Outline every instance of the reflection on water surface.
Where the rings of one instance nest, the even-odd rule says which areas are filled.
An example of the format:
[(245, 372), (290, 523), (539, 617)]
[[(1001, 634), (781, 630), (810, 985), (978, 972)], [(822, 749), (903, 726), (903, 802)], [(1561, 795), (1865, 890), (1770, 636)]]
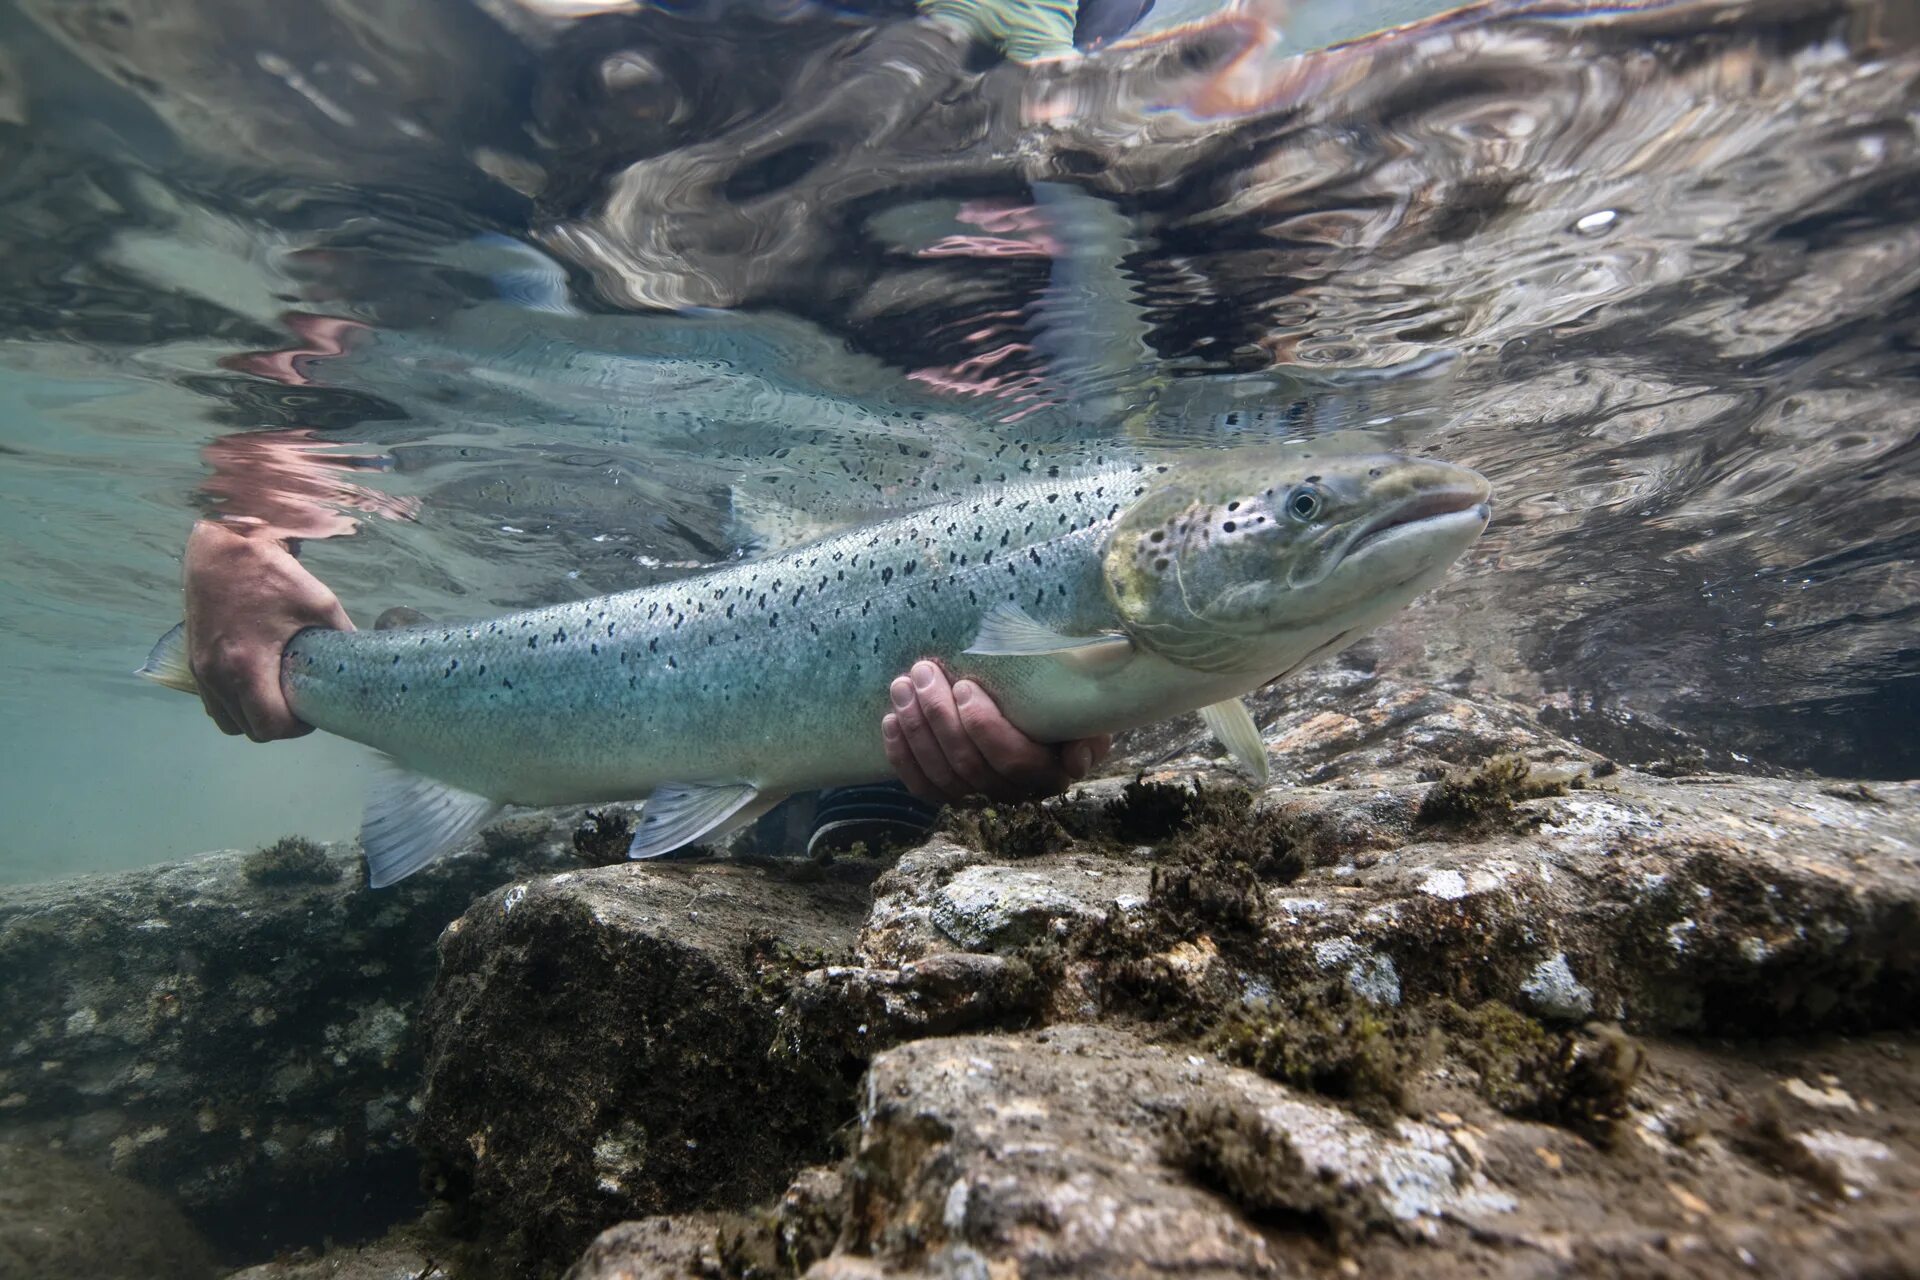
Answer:
[(244, 748), (123, 675), (177, 613), (176, 553), (196, 509), (258, 520), (305, 541), (306, 560), (363, 619), (396, 602), (456, 616), (628, 587), (736, 556), (758, 527), (829, 527), (1042, 467), (1361, 426), (1485, 471), (1498, 495), (1495, 524), (1443, 594), (1377, 642), (1391, 657), (1475, 675), (1577, 720), (1608, 750), (1667, 750), (1676, 732), (1757, 763), (1884, 777), (1914, 774), (1916, 319), (1920, 234), (1915, 128), (1920, 28), (1900, 4), (1493, 4), (1435, 15), (1412, 6), (1160, 7), (1083, 58), (1022, 63), (886, 7), (417, 5), (396, 13), (342, 0), (292, 11), (232, 4), (70, 6), (22, 0), (0, 7), (0, 701), (36, 744), (5, 771), (0, 805), (26, 818), (0, 868), (13, 879), (354, 824), (355, 755), (338, 743)]

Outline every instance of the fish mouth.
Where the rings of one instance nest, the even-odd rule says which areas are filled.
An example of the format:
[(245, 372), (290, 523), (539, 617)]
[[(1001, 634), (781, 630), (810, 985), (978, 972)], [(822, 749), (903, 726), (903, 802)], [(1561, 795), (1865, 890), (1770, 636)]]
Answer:
[(1346, 554), (1351, 555), (1394, 538), (1414, 526), (1440, 521), (1464, 523), (1459, 517), (1474, 519), (1483, 527), (1490, 518), (1489, 485), (1476, 475), (1471, 483), (1464, 482), (1428, 490), (1395, 506), (1367, 523), (1349, 545)]

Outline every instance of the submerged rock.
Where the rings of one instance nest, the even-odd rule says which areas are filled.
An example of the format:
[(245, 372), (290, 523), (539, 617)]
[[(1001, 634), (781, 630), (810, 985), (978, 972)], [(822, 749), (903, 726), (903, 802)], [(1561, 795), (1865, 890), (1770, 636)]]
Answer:
[(369, 892), (357, 854), (293, 839), (256, 854), (220, 854), (118, 874), (0, 890), (0, 1140), (51, 1150), (125, 1176), (174, 1198), (225, 1253), (258, 1257), (288, 1245), (375, 1234), (421, 1203), (410, 1133), (422, 1061), (411, 1032), (416, 1007), (432, 981), (435, 937), (472, 899), (523, 865), (545, 865), (565, 838), (564, 824), (524, 819), (519, 839), (497, 835), (484, 852), (448, 859), (392, 891)]
[(135, 1183), (49, 1152), (11, 1144), (0, 1144), (0, 1276), (25, 1280), (40, 1277), (84, 1277), (88, 1280), (210, 1280), (214, 1272), (212, 1253), (175, 1206)]
[(517, 882), (494, 892), (448, 928), (441, 944), (441, 972), (423, 1016), (428, 1068), (419, 1138), (448, 1194), (475, 1211), (506, 1254), (527, 1264), (569, 1258), (601, 1228), (625, 1216), (676, 1209), (749, 1204), (775, 1195), (798, 1165), (827, 1155), (830, 1135), (849, 1113), (851, 1082), (822, 1084), (801, 1061), (776, 1054), (776, 1007), (792, 978), (848, 953), (866, 909), (866, 885), (858, 875), (798, 885), (756, 868), (716, 863), (650, 863), (598, 868)]
[[(1545, 730), (1517, 703), (1351, 673), (1338, 714), (1313, 689), (1269, 726), (1291, 780), (1251, 798), (1177, 735), (1132, 745), (1168, 763), (1146, 777), (1097, 779), (1042, 807), (969, 816), (880, 876), (851, 963), (815, 968), (787, 986), (778, 1019), (783, 1050), (817, 1065), (816, 1089), (864, 1069), (853, 1154), (837, 1168), (805, 1170), (783, 1197), (729, 1219), (660, 1215), (608, 1231), (576, 1265), (573, 1278), (801, 1274), (820, 1280), (1014, 1275), (1564, 1274), (1625, 1269), (1714, 1274), (1820, 1257), (1811, 1274), (1854, 1274), (1897, 1265), (1917, 1231), (1915, 1051), (1920, 788), (1621, 770)], [(1869, 1043), (1744, 1044), (1734, 1052), (1656, 1038), (1676, 1034), (1773, 1035), (1895, 1031)]]
[[(371, 1236), (418, 1203), (396, 1186), (421, 1149), (456, 1242), (412, 1234), (256, 1271), (269, 1277), (502, 1273), (578, 1280), (1183, 1275), (1898, 1274), (1920, 1235), (1920, 845), (1920, 786), (1622, 769), (1548, 730), (1525, 703), (1336, 667), (1260, 710), (1280, 781), (1250, 794), (1183, 725), (1133, 736), (1126, 768), (1043, 804), (967, 813), (890, 864), (691, 861), (578, 868), (568, 820), (536, 817), (491, 835), (492, 856), (460, 858), (375, 897), (296, 847), (246, 869), (237, 856), (92, 883), (14, 892), (0, 907), (0, 957), (35, 981), (1, 990), (0, 1128), (179, 1185), (197, 1215), (246, 1209), (279, 1246), (360, 1222)], [(313, 1179), (306, 1218), (280, 1212), (301, 1173)], [(435, 932), (440, 975), (421, 1002)]]

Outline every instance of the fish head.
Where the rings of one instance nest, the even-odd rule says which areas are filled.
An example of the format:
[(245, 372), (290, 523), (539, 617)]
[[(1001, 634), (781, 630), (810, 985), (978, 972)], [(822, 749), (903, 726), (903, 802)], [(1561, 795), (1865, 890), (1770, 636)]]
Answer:
[(1103, 565), (1109, 598), (1137, 643), (1180, 665), (1211, 672), (1279, 675), (1347, 645), (1435, 584), (1483, 531), (1490, 516), (1488, 483), (1473, 470), (1433, 459), (1410, 457), (1342, 443), (1228, 451), (1172, 466), (1121, 516), (1105, 548)]

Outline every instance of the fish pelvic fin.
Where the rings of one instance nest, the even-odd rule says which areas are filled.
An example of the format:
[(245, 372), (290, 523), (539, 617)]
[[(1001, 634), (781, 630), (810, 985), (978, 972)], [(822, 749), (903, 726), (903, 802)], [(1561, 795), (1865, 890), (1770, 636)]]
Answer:
[(647, 859), (657, 857), (702, 839), (720, 835), (765, 811), (779, 796), (764, 796), (750, 783), (712, 784), (665, 783), (656, 787), (646, 801), (627, 856), (632, 859)]
[(1243, 700), (1234, 698), (1202, 708), (1200, 714), (1208, 729), (1225, 748), (1242, 771), (1258, 784), (1264, 785), (1270, 779), (1269, 759), (1265, 742)]
[(135, 675), (167, 688), (187, 693), (199, 693), (197, 683), (191, 669), (187, 652), (185, 622), (173, 626), (153, 647), (143, 665), (135, 670)]
[(415, 773), (385, 755), (379, 757), (383, 773), (371, 784), (363, 815), (360, 840), (367, 861), (369, 888), (381, 888), (400, 881), (474, 834), (505, 807), (498, 802)]

